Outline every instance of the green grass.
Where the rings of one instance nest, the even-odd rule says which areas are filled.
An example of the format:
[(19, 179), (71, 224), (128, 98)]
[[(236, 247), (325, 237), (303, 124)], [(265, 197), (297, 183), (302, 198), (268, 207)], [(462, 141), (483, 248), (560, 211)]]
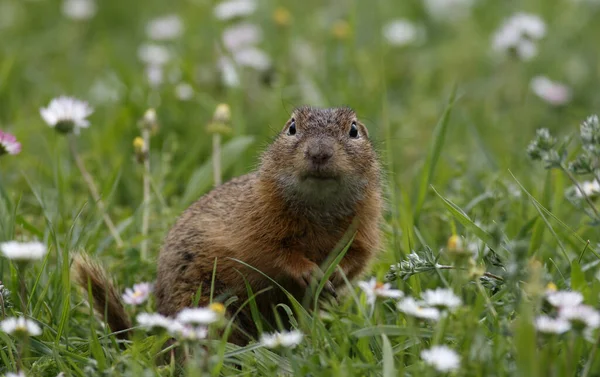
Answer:
[[(171, 1), (98, 1), (98, 12), (90, 21), (70, 21), (60, 14), (60, 0), (1, 0), (0, 11), (0, 129), (15, 134), (24, 147), (18, 156), (0, 156), (0, 241), (39, 239), (48, 245), (49, 255), (25, 270), (27, 314), (43, 328), (43, 335), (30, 338), (23, 353), (21, 340), (0, 331), (0, 374), (17, 371), (19, 359), (30, 376), (134, 376), (175, 375), (162, 346), (166, 338), (135, 329), (133, 340), (123, 348), (91, 312), (85, 294), (72, 283), (70, 263), (75, 252), (87, 252), (103, 262), (122, 289), (155, 278), (157, 256), (163, 237), (186, 206), (212, 188), (211, 135), (205, 131), (219, 102), (230, 105), (232, 133), (224, 136), (222, 165), (225, 180), (255, 168), (261, 150), (283, 126), (292, 108), (298, 105), (351, 106), (368, 127), (386, 170), (385, 244), (367, 275), (383, 280), (391, 267), (415, 251), (424, 260), (411, 273), (390, 283), (408, 296), (419, 297), (424, 290), (447, 286), (462, 298), (463, 306), (439, 322), (420, 322), (397, 311), (394, 300), (378, 300), (372, 309), (353, 281), (337, 305), (325, 305), (323, 315), (301, 311), (293, 321), (306, 336), (296, 349), (271, 351), (255, 343), (242, 349), (219, 340), (205, 341), (186, 365), (188, 375), (430, 376), (437, 373), (420, 358), (421, 351), (442, 343), (460, 353), (461, 365), (455, 376), (600, 376), (599, 334), (574, 332), (551, 337), (536, 332), (533, 319), (549, 309), (543, 298), (547, 283), (582, 292), (586, 303), (597, 308), (600, 295), (599, 226), (586, 202), (568, 195), (572, 182), (560, 169), (545, 170), (543, 164), (529, 159), (525, 151), (537, 128), (546, 127), (561, 141), (569, 137), (567, 161), (580, 154), (579, 125), (586, 117), (599, 111), (598, 6), (581, 1), (477, 1), (466, 18), (453, 22), (431, 18), (420, 1), (263, 1), (248, 20), (261, 26), (264, 39), (260, 44), (274, 62), (269, 75), (242, 68), (239, 88), (225, 87), (215, 69), (221, 32), (229, 25), (212, 17), (213, 2), (206, 0)], [(118, 249), (71, 156), (67, 139), (44, 124), (38, 109), (63, 93), (89, 101), (95, 107), (90, 126), (77, 137), (77, 149), (100, 191), (125, 245)], [(148, 19), (172, 13), (181, 17), (185, 28), (182, 37), (165, 43), (176, 56), (166, 67), (166, 81), (158, 88), (149, 87), (137, 54), (138, 46), (147, 41), (144, 30)], [(547, 24), (547, 35), (538, 43), (539, 55), (529, 61), (493, 56), (490, 39), (503, 20), (519, 10), (539, 14)], [(160, 127), (151, 140), (150, 259), (141, 259), (143, 167), (136, 162), (132, 142), (140, 134), (139, 121), (150, 106), (156, 108)], [(396, 18), (407, 18), (421, 26), (427, 36), (417, 45), (392, 47), (382, 39), (381, 26)], [(555, 108), (531, 93), (530, 80), (539, 74), (568, 84), (574, 93), (569, 104)], [(0, 280), (11, 291), (5, 316), (20, 316), (19, 271), (7, 258), (0, 258)], [(484, 251), (470, 261), (461, 259), (447, 243), (453, 234)], [(181, 101), (174, 95), (177, 81), (189, 82), (196, 92), (190, 101)], [(290, 11), (289, 24), (277, 26), (272, 15), (279, 6)], [(131, 315), (155, 309), (152, 301), (139, 307), (127, 307)], [(97, 94), (102, 86), (113, 88), (117, 97), (107, 98)], [(435, 269), (433, 264), (462, 268)]]

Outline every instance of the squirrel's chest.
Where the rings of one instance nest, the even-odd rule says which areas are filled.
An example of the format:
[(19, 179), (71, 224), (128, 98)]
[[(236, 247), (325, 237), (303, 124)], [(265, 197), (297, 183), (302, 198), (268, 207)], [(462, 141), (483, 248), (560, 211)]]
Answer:
[(318, 264), (324, 261), (335, 248), (339, 241), (343, 237), (344, 231), (339, 227), (332, 227), (328, 229), (320, 227), (318, 228), (309, 226), (296, 229), (282, 236), (277, 242), (277, 247), (282, 251), (300, 253), (310, 260)]

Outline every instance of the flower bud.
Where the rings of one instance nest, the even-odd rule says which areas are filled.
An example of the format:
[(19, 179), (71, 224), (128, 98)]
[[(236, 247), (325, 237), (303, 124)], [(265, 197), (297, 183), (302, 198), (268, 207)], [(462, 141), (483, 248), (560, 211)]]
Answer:
[(229, 105), (222, 103), (217, 106), (213, 116), (213, 121), (219, 123), (229, 123), (231, 119), (231, 113)]
[(279, 7), (277, 8), (276, 8), (273, 14), (273, 19), (274, 21), (277, 25), (282, 27), (287, 26), (290, 24), (291, 16), (290, 12), (285, 8), (283, 7)]

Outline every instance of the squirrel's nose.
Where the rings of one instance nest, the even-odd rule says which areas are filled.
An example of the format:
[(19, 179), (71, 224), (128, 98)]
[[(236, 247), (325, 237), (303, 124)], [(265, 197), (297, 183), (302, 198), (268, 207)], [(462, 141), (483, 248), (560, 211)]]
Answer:
[(309, 145), (306, 152), (307, 158), (311, 160), (315, 165), (322, 165), (326, 163), (330, 160), (333, 155), (333, 150), (332, 146), (322, 143), (318, 143), (313, 145)]

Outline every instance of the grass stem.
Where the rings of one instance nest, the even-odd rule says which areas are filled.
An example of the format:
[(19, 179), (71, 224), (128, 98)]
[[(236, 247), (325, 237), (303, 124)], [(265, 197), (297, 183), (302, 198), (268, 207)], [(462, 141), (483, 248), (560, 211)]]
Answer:
[(123, 242), (115, 226), (107, 212), (105, 204), (102, 199), (92, 177), (87, 170), (81, 158), (78, 153), (76, 145), (76, 140), (74, 135), (70, 134), (68, 138), (69, 147), (73, 158), (77, 166), (80, 171), (85, 182), (86, 183), (91, 194), (102, 215), (104, 221), (115, 241), (118, 248), (123, 248)]

